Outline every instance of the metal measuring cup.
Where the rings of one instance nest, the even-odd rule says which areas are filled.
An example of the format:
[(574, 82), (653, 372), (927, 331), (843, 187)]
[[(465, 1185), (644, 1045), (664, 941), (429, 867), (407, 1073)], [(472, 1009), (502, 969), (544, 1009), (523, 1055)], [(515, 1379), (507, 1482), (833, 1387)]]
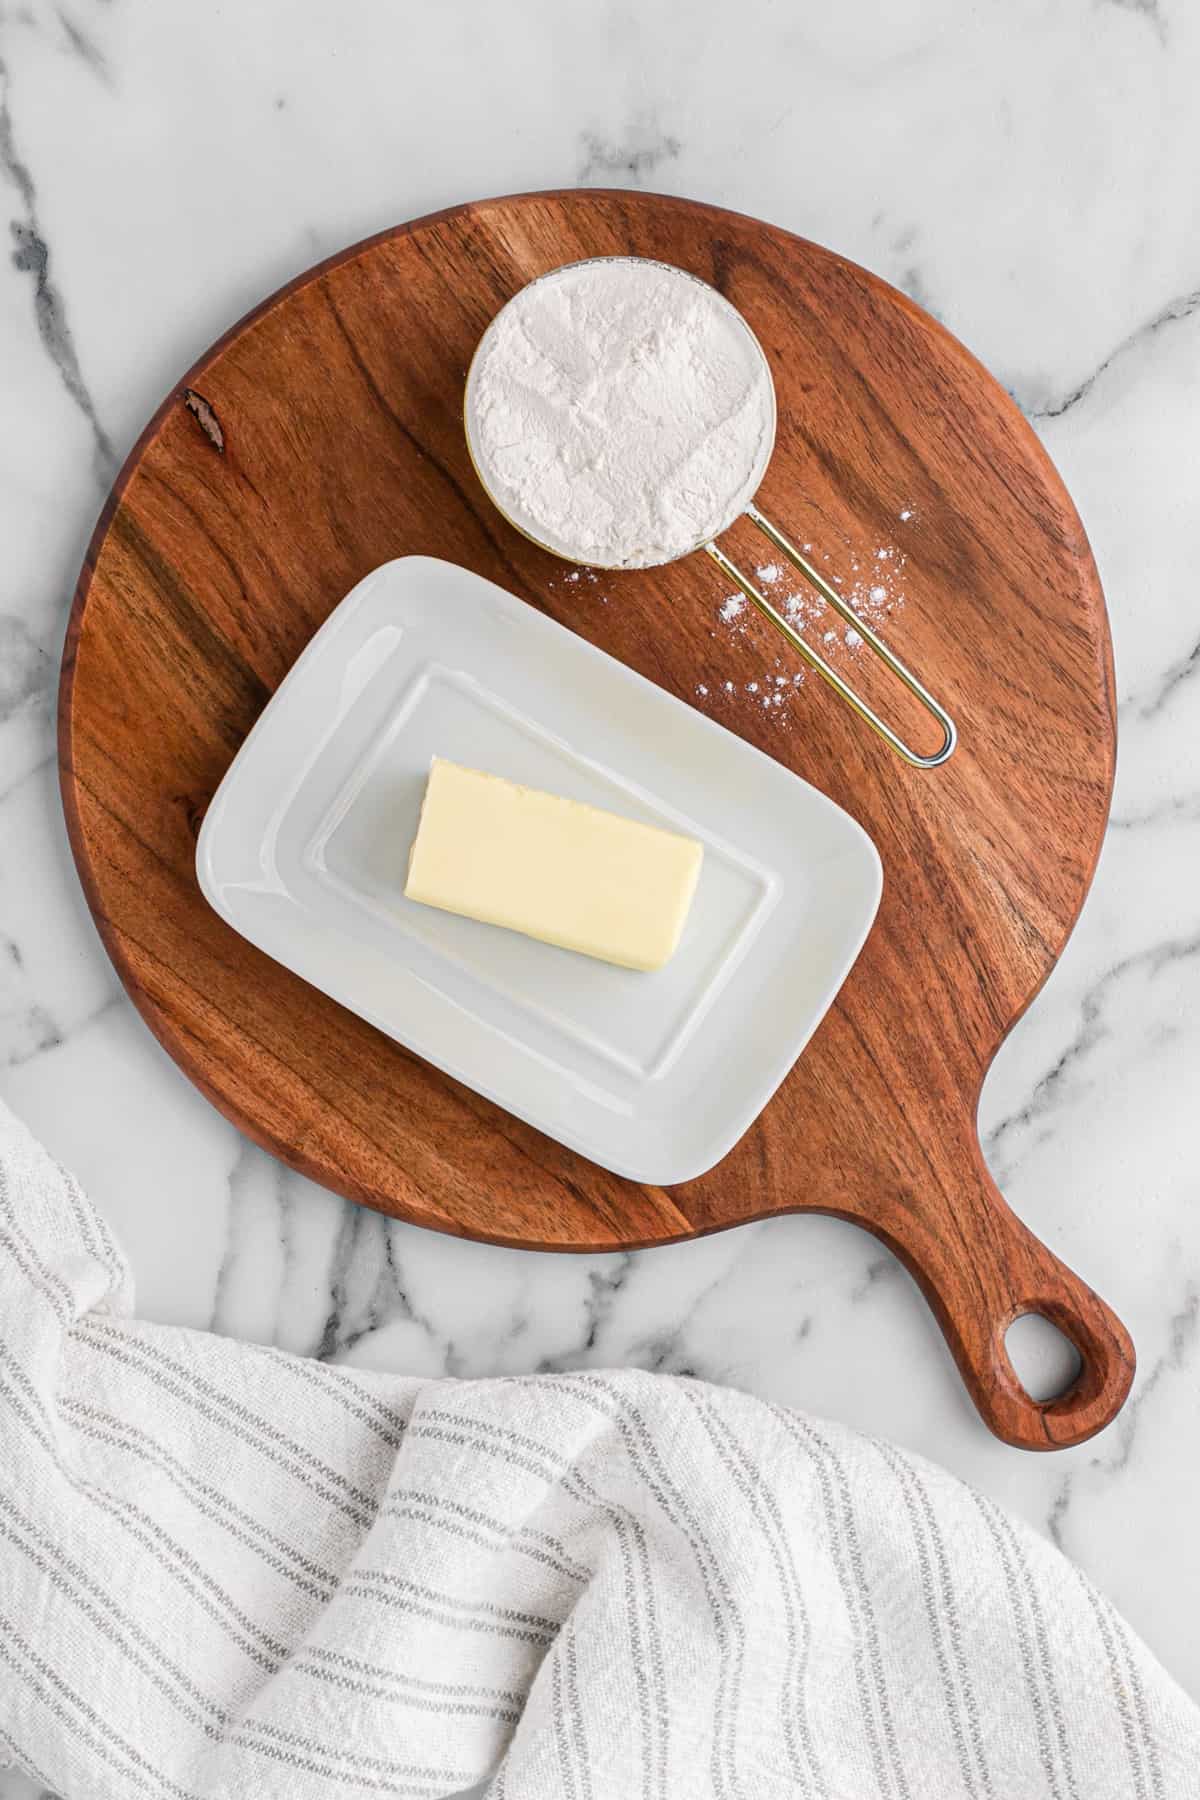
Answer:
[[(702, 549), (802, 658), (904, 761), (917, 768), (934, 768), (946, 762), (956, 748), (957, 732), (953, 720), (910, 670), (812, 564), (784, 532), (753, 503), (740, 502), (705, 523), (704, 531), (690, 547), (662, 561), (673, 562)], [(716, 539), (743, 515), (861, 638), (937, 722), (944, 738), (936, 752), (924, 756), (909, 746), (786, 619), (756, 585), (720, 548)], [(531, 287), (593, 262), (650, 262), (707, 290), (738, 323), (761, 370), (770, 403), (770, 416), (753, 482), (756, 491), (773, 453), (777, 422), (777, 406), (773, 379), (764, 350), (745, 318), (718, 290), (678, 267), (646, 258), (593, 258), (555, 268), (517, 292), (490, 323), (474, 353), (464, 392), (464, 422), (468, 451), (483, 488), (502, 516), (526, 537), (551, 554), (586, 567), (620, 568), (591, 559), (586, 563), (538, 537), (528, 524), (514, 517), (489, 478), (488, 457), (473, 432), (472, 384), (484, 350), (506, 311)]]

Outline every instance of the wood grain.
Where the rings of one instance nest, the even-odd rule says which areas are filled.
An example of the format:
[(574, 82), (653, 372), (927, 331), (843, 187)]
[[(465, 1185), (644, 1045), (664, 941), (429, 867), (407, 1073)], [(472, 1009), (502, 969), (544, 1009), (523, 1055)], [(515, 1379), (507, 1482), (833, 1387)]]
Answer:
[[(75, 858), (103, 940), (135, 1003), (170, 1054), (229, 1119), (292, 1166), (356, 1200), (422, 1225), (508, 1244), (587, 1251), (658, 1243), (789, 1210), (823, 1210), (866, 1226), (898, 1254), (927, 1294), (984, 1420), (1006, 1441), (1038, 1449), (1079, 1442), (1113, 1418), (1132, 1380), (1133, 1346), (1111, 1311), (1012, 1216), (985, 1170), (976, 1133), (976, 1098), (995, 1049), (1051, 970), (1085, 896), (1106, 820), (1114, 764), (1114, 692), (1103, 595), (1080, 521), (1039, 443), (1004, 392), (952, 337), (897, 291), (826, 250), (750, 219), (675, 199), (619, 193), (561, 192), (485, 201), (402, 226), (323, 264), (250, 315), (197, 365), (148, 426), (107, 503), (80, 575), (59, 696), (62, 787)], [(739, 641), (714, 630), (718, 578), (705, 559), (604, 579), (605, 605), (497, 517), (473, 477), (461, 429), (461, 389), (473, 347), (492, 314), (525, 281), (569, 259), (612, 252), (660, 256), (712, 282), (746, 313), (770, 357), (779, 390), (780, 440), (760, 498), (769, 515), (843, 559), (897, 540), (899, 512), (911, 509), (905, 605), (887, 627), (894, 646), (950, 707), (962, 736), (956, 757), (935, 774), (907, 769), (814, 679), (799, 694), (788, 732), (750, 705), (721, 718), (830, 794), (872, 833), (886, 868), (880, 919), (840, 998), (763, 1118), (714, 1172), (671, 1191), (635, 1185), (599, 1169), (442, 1076), (254, 950), (205, 907), (192, 870), (197, 826), (240, 741), (314, 629), (367, 570), (405, 552), (445, 556), (501, 583), (680, 696), (759, 670), (780, 648), (759, 622)], [(1003, 1347), (1008, 1323), (1029, 1309), (1046, 1313), (1079, 1347), (1083, 1372), (1068, 1394), (1038, 1405), (1019, 1386)], [(737, 526), (726, 541), (734, 556), (762, 560), (762, 543)]]

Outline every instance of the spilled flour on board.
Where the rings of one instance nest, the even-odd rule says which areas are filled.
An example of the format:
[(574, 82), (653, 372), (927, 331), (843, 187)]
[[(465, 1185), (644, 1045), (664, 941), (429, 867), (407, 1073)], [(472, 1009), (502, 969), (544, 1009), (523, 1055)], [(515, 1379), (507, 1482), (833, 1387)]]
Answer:
[[(695, 684), (697, 700), (736, 708), (757, 707), (782, 724), (790, 723), (797, 693), (804, 685), (809, 671), (786, 646), (773, 653), (780, 641), (742, 593), (727, 594), (716, 606), (716, 624), (709, 634), (716, 643), (728, 638), (762, 651), (766, 660), (754, 679), (717, 678)], [(791, 625), (833, 666), (860, 652), (866, 643), (861, 633), (846, 622), (789, 565), (773, 561), (754, 568), (757, 586)], [(904, 573), (909, 558), (894, 542), (860, 553), (850, 552), (844, 571), (830, 567), (826, 576), (857, 615), (876, 632), (905, 604)], [(804, 554), (831, 566), (832, 556), (807, 542), (801, 546)], [(907, 526), (915, 521), (915, 508), (906, 505), (897, 516)]]
[[(741, 592), (731, 592), (718, 600), (709, 637), (716, 643), (739, 644), (738, 661), (744, 666), (746, 649), (763, 656), (752, 678), (724, 674), (710, 663), (705, 679), (697, 681), (692, 694), (703, 710), (730, 718), (750, 707), (759, 710), (783, 727), (791, 723), (799, 694), (811, 672), (782, 641)], [(842, 567), (835, 565), (832, 555), (804, 542), (802, 553), (825, 566), (826, 577), (863, 621), (886, 638), (885, 623), (905, 605), (906, 552), (894, 542), (856, 553), (849, 549)], [(844, 621), (788, 563), (768, 562), (754, 567), (753, 574), (758, 587), (794, 628), (802, 634), (832, 667), (857, 657), (866, 645), (862, 634)], [(547, 583), (548, 588), (598, 589), (603, 571), (575, 566)], [(896, 514), (901, 524), (912, 527), (918, 523), (915, 507), (905, 506)], [(610, 595), (600, 590), (589, 597), (607, 606)]]
[[(600, 574), (592, 568), (578, 567), (569, 570), (558, 578), (552, 578), (545, 584), (550, 591), (561, 585), (577, 587), (581, 584), (587, 584), (593, 587), (599, 586)], [(609, 594), (601, 592), (590, 596), (604, 605), (609, 604)]]

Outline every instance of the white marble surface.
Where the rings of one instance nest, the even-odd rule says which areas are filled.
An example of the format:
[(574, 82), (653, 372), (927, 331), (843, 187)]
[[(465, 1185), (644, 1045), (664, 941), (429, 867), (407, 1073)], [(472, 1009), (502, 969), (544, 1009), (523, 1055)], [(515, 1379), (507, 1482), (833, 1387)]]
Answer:
[[(606, 1363), (689, 1369), (886, 1433), (958, 1471), (1050, 1533), (1099, 1580), (1178, 1678), (1199, 1697), (1200, 1215), (1194, 1121), (1200, 1068), (1200, 139), (1200, 12), (1186, 0), (850, 1), (818, 11), (763, 0), (495, 6), (257, 0), (253, 7), (181, 7), (134, 0), (7, 1), (0, 9), (0, 195), (11, 232), (0, 285), (0, 1062), (5, 1096), (92, 1188), (130, 1250), (144, 1312), (362, 1363), (460, 1374)], [(989, 1157), (1013, 1204), (1111, 1300), (1135, 1332), (1141, 1373), (1123, 1418), (1092, 1445), (1037, 1460), (992, 1442), (976, 1420), (931, 1319), (907, 1279), (873, 1241), (831, 1220), (789, 1219), (635, 1257), (560, 1259), (491, 1250), (384, 1223), (284, 1171), (238, 1138), (163, 1056), (122, 996), (83, 907), (60, 824), (51, 731), (57, 663), (73, 578), (104, 489), (147, 415), (190, 360), (244, 308), (316, 258), (390, 222), (481, 193), (574, 183), (652, 186), (742, 208), (828, 242), (907, 289), (946, 321), (1002, 378), (1035, 421), (1077, 500), (1099, 559), (1112, 610), (1123, 738), (1113, 821), (1094, 891), (1060, 969), (1003, 1051), (982, 1097)]]

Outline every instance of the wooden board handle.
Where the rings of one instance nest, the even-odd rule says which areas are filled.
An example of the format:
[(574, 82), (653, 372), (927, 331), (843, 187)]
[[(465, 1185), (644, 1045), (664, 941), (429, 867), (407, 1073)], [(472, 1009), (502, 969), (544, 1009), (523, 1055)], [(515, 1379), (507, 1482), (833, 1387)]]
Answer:
[[(947, 1243), (944, 1214), (893, 1216), (886, 1239), (916, 1278), (940, 1323), (980, 1415), (995, 1435), (1013, 1446), (1042, 1451), (1070, 1447), (1086, 1440), (1112, 1422), (1128, 1395), (1137, 1363), (1132, 1339), (1113, 1311), (1081, 1278), (1033, 1235), (1008, 1207), (980, 1158), (971, 1184), (954, 1208), (962, 1236)], [(1044, 1401), (1035, 1400), (1021, 1384), (1008, 1354), (1004, 1337), (1015, 1319), (1033, 1313), (1041, 1314), (1075, 1346), (1081, 1365), (1077, 1378), (1064, 1393)]]

